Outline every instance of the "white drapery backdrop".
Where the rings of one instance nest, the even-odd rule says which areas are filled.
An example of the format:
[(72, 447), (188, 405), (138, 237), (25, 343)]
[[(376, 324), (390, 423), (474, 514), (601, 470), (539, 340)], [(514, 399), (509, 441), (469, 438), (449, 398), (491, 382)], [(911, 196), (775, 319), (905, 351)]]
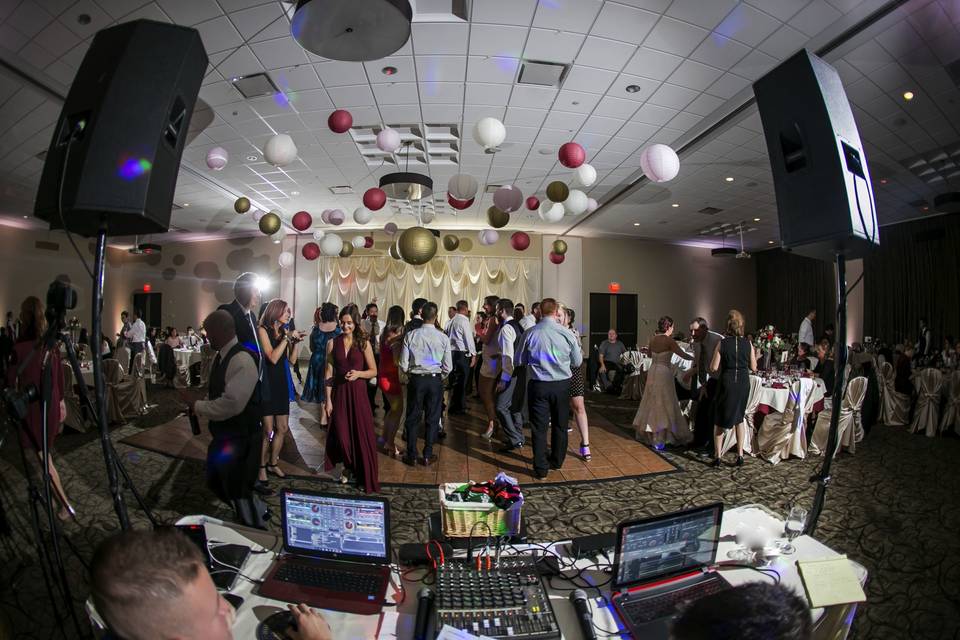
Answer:
[(446, 309), (462, 299), (467, 300), (472, 310), (480, 310), (483, 298), (488, 295), (496, 295), (527, 305), (541, 297), (541, 261), (536, 258), (453, 256), (436, 256), (424, 266), (412, 266), (387, 256), (339, 258), (324, 258), (318, 261), (317, 300), (332, 302), (342, 308), (346, 304), (353, 302), (362, 307), (376, 298), (382, 318), (386, 316), (387, 307), (396, 304), (408, 311), (413, 300), (420, 296), (438, 304), (441, 326), (447, 320)]

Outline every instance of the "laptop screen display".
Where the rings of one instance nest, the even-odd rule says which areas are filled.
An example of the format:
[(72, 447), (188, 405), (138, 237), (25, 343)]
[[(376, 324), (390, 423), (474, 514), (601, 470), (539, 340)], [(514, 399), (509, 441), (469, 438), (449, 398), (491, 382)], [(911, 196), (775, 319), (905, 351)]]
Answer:
[(653, 580), (661, 576), (668, 576), (712, 564), (716, 560), (722, 504), (709, 506), (620, 525), (618, 539), (616, 575), (615, 579), (618, 586)]
[(389, 553), (388, 506), (385, 500), (285, 491), (283, 495), (283, 513), (285, 545), (292, 552), (334, 558), (378, 560), (388, 563)]

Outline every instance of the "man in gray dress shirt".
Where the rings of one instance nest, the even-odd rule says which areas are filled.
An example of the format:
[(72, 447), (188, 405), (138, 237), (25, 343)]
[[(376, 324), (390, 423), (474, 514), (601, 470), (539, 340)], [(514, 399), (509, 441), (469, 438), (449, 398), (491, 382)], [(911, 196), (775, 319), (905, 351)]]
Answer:
[(415, 465), (420, 425), (425, 414), (426, 424), (425, 442), (421, 462), (425, 467), (433, 464), (432, 446), (440, 426), (443, 395), (443, 378), (452, 371), (452, 357), (449, 337), (435, 327), (438, 310), (436, 303), (428, 302), (421, 308), (422, 326), (406, 333), (402, 344), (398, 365), (408, 376), (407, 391), (407, 410), (405, 420), (405, 433), (407, 449), (402, 462), (411, 466)]
[[(517, 360), (519, 364), (527, 367), (528, 383), (527, 397), (532, 435), (534, 475), (539, 479), (546, 477), (550, 468), (560, 470), (565, 457), (567, 446), (567, 427), (569, 412), (571, 370), (581, 366), (583, 359), (579, 342), (572, 332), (565, 329), (557, 315), (557, 301), (547, 297), (540, 304), (541, 320), (533, 327), (525, 332)], [(548, 422), (551, 430), (550, 451), (547, 450), (547, 432)]]
[(476, 350), (474, 332), (469, 317), (469, 304), (465, 299), (457, 302), (456, 313), (449, 321), (446, 332), (449, 337), (452, 354), (453, 369), (450, 376), (451, 390), (450, 405), (448, 411), (448, 415), (462, 415), (466, 413), (465, 398), (466, 381), (472, 369), (476, 363)]

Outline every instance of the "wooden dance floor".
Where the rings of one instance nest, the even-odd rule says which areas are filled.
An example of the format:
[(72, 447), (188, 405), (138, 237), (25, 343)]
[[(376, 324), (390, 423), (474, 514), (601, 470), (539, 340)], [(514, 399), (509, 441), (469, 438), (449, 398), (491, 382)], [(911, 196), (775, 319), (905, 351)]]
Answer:
[[(579, 435), (576, 429), (569, 433), (569, 444), (565, 463), (560, 470), (552, 471), (544, 480), (536, 480), (532, 474), (532, 450), (528, 443), (519, 453), (503, 454), (496, 452), (502, 446), (499, 440), (489, 441), (482, 437), (485, 427), (479, 403), (470, 402), (466, 416), (455, 416), (444, 422), (448, 437), (433, 447), (437, 461), (430, 467), (408, 467), (399, 460), (378, 453), (381, 483), (390, 484), (435, 486), (443, 482), (480, 481), (491, 479), (501, 470), (513, 476), (523, 485), (643, 476), (675, 471), (676, 467), (651, 449), (633, 439), (632, 433), (619, 428), (597, 413), (589, 413), (592, 461), (584, 462), (578, 457)], [(281, 457), (281, 468), (287, 475), (330, 480), (330, 476), (323, 471), (325, 431), (316, 418), (319, 406), (291, 404), (290, 434), (285, 441)], [(206, 433), (196, 437), (192, 435), (187, 418), (181, 417), (121, 440), (125, 444), (179, 458), (204, 460), (209, 437)], [(383, 410), (377, 410), (376, 417), (379, 434)], [(397, 445), (403, 451), (404, 444), (398, 434)]]

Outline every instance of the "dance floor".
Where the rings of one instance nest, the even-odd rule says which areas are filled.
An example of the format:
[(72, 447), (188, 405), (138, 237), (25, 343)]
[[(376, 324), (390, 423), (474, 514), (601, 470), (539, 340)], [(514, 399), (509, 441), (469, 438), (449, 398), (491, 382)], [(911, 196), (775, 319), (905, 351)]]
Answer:
[[(498, 471), (504, 471), (526, 485), (644, 476), (673, 472), (679, 469), (655, 451), (633, 439), (632, 434), (616, 426), (601, 415), (590, 415), (590, 441), (592, 460), (588, 463), (578, 458), (579, 436), (576, 430), (569, 433), (569, 448), (563, 467), (542, 480), (533, 479), (531, 462), (532, 450), (528, 444), (518, 453), (499, 454), (500, 441), (489, 441), (482, 437), (485, 426), (478, 403), (470, 403), (467, 415), (451, 417), (445, 424), (448, 435), (444, 441), (435, 445), (436, 462), (430, 467), (404, 465), (401, 461), (379, 453), (378, 458), (381, 483), (388, 484), (437, 486), (441, 482), (481, 481), (493, 478)], [(288, 475), (330, 480), (330, 476), (323, 471), (325, 431), (316, 418), (317, 406), (291, 404), (290, 424), (292, 437), (286, 438), (281, 457), (281, 469)], [(204, 460), (209, 435), (193, 436), (186, 417), (179, 418), (128, 437), (122, 443), (179, 458)], [(377, 411), (378, 433), (383, 413)], [(397, 444), (402, 450), (405, 446), (398, 436)]]

